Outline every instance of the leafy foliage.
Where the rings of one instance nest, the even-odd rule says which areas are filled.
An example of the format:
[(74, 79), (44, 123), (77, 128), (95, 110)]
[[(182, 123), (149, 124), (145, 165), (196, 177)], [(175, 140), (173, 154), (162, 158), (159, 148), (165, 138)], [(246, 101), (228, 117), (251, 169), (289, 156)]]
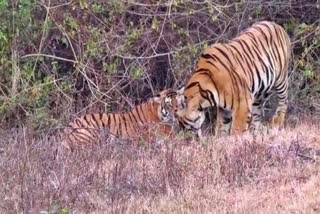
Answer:
[(9, 126), (14, 126), (20, 122), (30, 122), (36, 128), (43, 128), (69, 118), (64, 116), (84, 110), (88, 111), (121, 110), (146, 98), (164, 88), (182, 85), (191, 72), (199, 55), (204, 48), (213, 43), (226, 41), (256, 21), (265, 20), (272, 20), (284, 26), (290, 34), (294, 43), (293, 52), (293, 72), (290, 97), (294, 112), (301, 111), (318, 111), (320, 69), (319, 52), (320, 41), (319, 24), (320, 6), (308, 1), (302, 4), (297, 1), (290, 3), (270, 1), (257, 1), (253, 2), (239, 1), (231, 2), (220, 1), (208, 2), (186, 0), (162, 1), (105, 1), (101, 0), (93, 1), (84, 0), (67, 2), (55, 0), (48, 1), (30, 0), (11, 1), (0, 0), (0, 118)]

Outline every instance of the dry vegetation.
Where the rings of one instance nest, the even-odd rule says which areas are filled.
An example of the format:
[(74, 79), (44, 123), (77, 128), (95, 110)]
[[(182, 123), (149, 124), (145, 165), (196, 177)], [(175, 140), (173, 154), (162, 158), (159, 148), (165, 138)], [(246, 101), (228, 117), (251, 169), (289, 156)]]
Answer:
[(164, 88), (181, 86), (189, 76), (203, 48), (215, 42), (223, 42), (231, 38), (255, 22), (262, 20), (276, 21), (286, 29), (294, 42), (293, 49), (292, 77), (290, 87), (290, 112), (295, 114), (303, 112), (316, 113), (320, 111), (320, 58), (320, 2), (311, 0), (283, 1), (267, 0), (245, 1), (163, 0), (159, 1), (149, 0), (142, 1), (134, 0), (80, 0), (76, 1), (64, 0), (1, 0), (0, 6), (0, 112), (1, 128), (17, 127), (19, 123), (27, 124), (37, 130), (53, 127), (62, 126), (75, 116), (86, 112), (126, 110), (131, 106), (141, 102)]
[(248, 133), (238, 138), (232, 137), (213, 139), (207, 144), (200, 144), (196, 142), (184, 142), (178, 139), (174, 142), (139, 146), (128, 143), (109, 143), (84, 149), (72, 155), (64, 150), (56, 139), (50, 139), (44, 135), (36, 139), (28, 129), (21, 129), (4, 134), (0, 144), (1, 153), (0, 190), (1, 203), (0, 208), (1, 213), (38, 213), (42, 211), (50, 211), (54, 213), (93, 213), (109, 212), (146, 213), (212, 213), (319, 213), (320, 209), (320, 146), (319, 123), (310, 121), (299, 123), (282, 131), (270, 130), (255, 136)]
[[(0, 0), (0, 213), (99, 213), (103, 212), (176, 213), (320, 213), (320, 174), (320, 121), (320, 1), (308, 0), (280, 1), (272, 0), (242, 1), (162, 0), (76, 0)], [(285, 27), (293, 41), (293, 73), (290, 79), (289, 110), (286, 129), (279, 131), (272, 130), (253, 135), (248, 133), (240, 137), (212, 138), (206, 145), (193, 141), (189, 142), (179, 137), (173, 142), (155, 144), (135, 145), (125, 142), (109, 143), (84, 149), (71, 155), (61, 147), (57, 132), (71, 119), (86, 112), (125, 110), (165, 88), (178, 86), (184, 83), (193, 69), (195, 62), (203, 48), (214, 42), (223, 42), (232, 37), (253, 23), (261, 20), (273, 20)], [(266, 109), (267, 116), (273, 111)]]

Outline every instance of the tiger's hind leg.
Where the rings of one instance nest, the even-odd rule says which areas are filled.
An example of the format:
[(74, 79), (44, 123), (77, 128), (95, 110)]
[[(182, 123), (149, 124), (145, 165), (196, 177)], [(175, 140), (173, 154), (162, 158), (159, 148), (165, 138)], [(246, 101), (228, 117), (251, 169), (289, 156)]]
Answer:
[(217, 113), (217, 119), (215, 133), (216, 136), (224, 136), (229, 134), (230, 132), (231, 125), (232, 119), (232, 113), (229, 111), (222, 108), (218, 108)]
[(262, 128), (261, 126), (263, 115), (263, 110), (266, 102), (269, 98), (271, 94), (271, 92), (266, 92), (265, 94), (255, 99), (253, 103), (252, 110), (252, 118), (251, 122), (250, 127), (249, 127), (251, 131), (258, 131)]
[(252, 118), (250, 126), (250, 130), (254, 131), (258, 130), (261, 124), (262, 118), (262, 100), (260, 99), (258, 99), (254, 101), (252, 108)]
[(288, 100), (288, 81), (286, 78), (286, 80), (281, 82), (280, 84), (276, 85), (275, 90), (276, 88), (276, 94), (278, 98), (278, 105), (277, 107), (271, 123), (272, 127), (281, 128), (283, 128), (284, 124), (284, 121), (287, 110)]

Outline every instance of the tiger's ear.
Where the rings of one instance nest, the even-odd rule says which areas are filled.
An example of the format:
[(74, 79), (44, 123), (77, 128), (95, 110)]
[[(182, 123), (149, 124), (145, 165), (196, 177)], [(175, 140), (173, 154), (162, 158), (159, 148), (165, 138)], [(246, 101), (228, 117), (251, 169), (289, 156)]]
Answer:
[(177, 91), (178, 96), (179, 95), (183, 95), (185, 88), (183, 85), (182, 87), (180, 87)]
[(164, 100), (165, 104), (170, 104), (171, 106), (172, 102), (172, 98), (170, 97), (165, 97), (165, 98)]
[(156, 94), (152, 99), (153, 101), (160, 104), (161, 102), (161, 95), (160, 94)]
[(178, 108), (180, 109), (184, 109), (186, 106), (186, 100), (184, 94), (185, 87), (184, 86), (180, 87), (177, 91), (177, 95), (176, 100), (177, 98)]

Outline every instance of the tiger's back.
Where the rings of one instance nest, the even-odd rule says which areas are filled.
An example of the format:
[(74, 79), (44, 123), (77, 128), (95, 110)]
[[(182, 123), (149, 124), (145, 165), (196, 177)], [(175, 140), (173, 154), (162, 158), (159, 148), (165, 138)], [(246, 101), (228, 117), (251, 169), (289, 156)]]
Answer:
[(244, 31), (239, 36), (224, 44), (220, 43), (215, 44), (205, 50), (198, 61), (196, 68), (186, 85), (183, 95), (184, 95), (187, 108), (183, 109), (178, 112), (184, 126), (197, 130), (199, 130), (204, 120), (204, 114), (201, 109), (211, 106), (216, 106), (218, 109), (218, 123), (220, 128), (224, 126), (226, 130), (230, 128), (232, 133), (239, 132), (247, 129), (250, 122), (252, 122), (253, 126), (261, 121), (261, 109), (265, 101), (270, 95), (271, 90), (274, 89), (279, 100), (278, 108), (272, 122), (276, 126), (282, 126), (287, 106), (288, 68), (290, 56), (290, 38), (282, 27), (272, 22), (263, 21), (256, 24)]
[[(223, 86), (227, 83), (232, 83), (235, 87), (228, 86), (230, 87), (224, 90), (234, 91), (236, 95), (242, 90), (249, 89), (253, 96), (264, 93), (274, 86), (276, 80), (282, 81), (282, 78), (288, 75), (288, 67), (290, 55), (290, 40), (284, 29), (280, 26), (272, 22), (268, 22), (264, 21), (256, 24), (242, 32), (239, 36), (233, 39), (227, 44), (218, 43), (213, 45), (204, 51), (200, 58), (197, 68), (193, 75), (195, 78), (199, 69), (209, 69), (214, 82)], [(188, 85), (193, 82), (193, 78), (191, 78), (187, 84)], [(215, 70), (211, 68), (215, 66)], [(200, 77), (203, 74), (199, 73)]]
[(143, 140), (148, 141), (156, 138), (157, 137), (172, 137), (175, 126), (175, 118), (174, 114), (177, 107), (176, 97), (177, 93), (174, 91), (169, 89), (163, 91), (158, 95), (150, 99), (146, 102), (136, 106), (129, 112), (119, 113), (105, 113), (87, 114), (73, 120), (64, 130), (63, 145), (72, 150), (76, 146), (95, 143), (110, 140), (117, 138), (128, 140), (138, 141)]

